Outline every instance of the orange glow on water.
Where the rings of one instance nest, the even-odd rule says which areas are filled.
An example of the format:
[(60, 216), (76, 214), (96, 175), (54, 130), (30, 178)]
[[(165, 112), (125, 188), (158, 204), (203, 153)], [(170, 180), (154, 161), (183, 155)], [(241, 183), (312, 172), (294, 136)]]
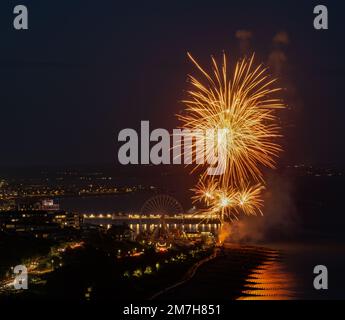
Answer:
[(289, 272), (283, 263), (276, 258), (279, 256), (271, 255), (271, 257), (255, 269), (253, 271), (247, 278), (244, 290), (242, 292), (242, 296), (237, 299), (240, 300), (287, 300), (296, 299), (297, 295), (295, 290), (296, 286), (296, 280), (293, 274)]

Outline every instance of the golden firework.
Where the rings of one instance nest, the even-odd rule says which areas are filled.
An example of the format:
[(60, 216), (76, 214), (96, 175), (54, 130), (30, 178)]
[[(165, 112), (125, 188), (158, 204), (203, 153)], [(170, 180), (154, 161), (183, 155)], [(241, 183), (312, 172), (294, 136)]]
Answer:
[(264, 188), (264, 187), (259, 184), (255, 186), (248, 186), (243, 189), (239, 192), (237, 196), (237, 200), (238, 208), (247, 215), (255, 215), (259, 214), (263, 215), (261, 209), (263, 205), (263, 201), (261, 197), (261, 193)]
[(193, 191), (195, 195), (192, 197), (193, 203), (198, 202), (203, 202), (207, 205), (211, 205), (209, 204), (215, 199), (216, 195), (217, 184), (215, 183), (206, 183), (201, 179), (200, 179), (197, 184), (195, 188), (194, 188), (190, 190)]
[(211, 180), (205, 183), (203, 180), (199, 180), (197, 187), (191, 190), (196, 194), (193, 197), (194, 202), (198, 201), (205, 205), (202, 215), (206, 216), (206, 220), (217, 218), (221, 221), (231, 221), (238, 218), (238, 215), (242, 213), (246, 215), (255, 215), (259, 214), (262, 215), (263, 200), (261, 198), (261, 193), (264, 189), (263, 185), (247, 186), (239, 189), (228, 186), (220, 188), (219, 183)]
[(215, 160), (215, 152), (225, 154), (225, 174), (221, 175), (220, 182), (224, 185), (231, 184), (235, 186), (240, 186), (250, 179), (263, 182), (262, 172), (260, 166), (274, 167), (274, 159), (282, 148), (273, 139), (280, 137), (276, 114), (276, 110), (283, 107), (282, 101), (271, 96), (281, 89), (273, 87), (275, 80), (268, 77), (266, 68), (261, 65), (254, 67), (254, 55), (249, 59), (244, 59), (236, 63), (233, 73), (229, 74), (225, 53), (220, 66), (212, 56), (212, 72), (208, 73), (200, 66), (192, 56), (188, 55), (205, 79), (202, 81), (193, 76), (189, 76), (192, 88), (189, 92), (189, 98), (184, 101), (186, 108), (185, 113), (178, 116), (182, 123), (182, 128), (203, 134), (212, 130), (225, 129), (216, 138), (216, 144), (214, 134), (205, 135), (206, 145), (213, 145), (217, 150), (206, 148), (206, 158)]
[(235, 209), (237, 205), (238, 192), (234, 189), (230, 188), (223, 189), (217, 190), (217, 194), (213, 202), (212, 203), (211, 210), (215, 212), (218, 212), (220, 221), (226, 221), (236, 219), (238, 219), (236, 213)]
[[(276, 141), (281, 136), (276, 111), (284, 107), (280, 99), (273, 97), (280, 89), (275, 86), (275, 80), (268, 77), (267, 70), (262, 65), (254, 66), (254, 55), (248, 59), (242, 59), (235, 64), (233, 72), (229, 71), (225, 53), (219, 65), (212, 56), (212, 69), (210, 73), (206, 72), (190, 54), (187, 54), (202, 75), (202, 81), (193, 76), (189, 76), (192, 89), (188, 90), (189, 98), (184, 101), (186, 108), (185, 113), (177, 116), (182, 123), (182, 128), (188, 132), (193, 132), (196, 141), (202, 141), (206, 147), (204, 155), (208, 163), (213, 164), (222, 160), (221, 165), (224, 169), (221, 175), (208, 175), (206, 169), (202, 174), (194, 190), (193, 202), (199, 201), (204, 204), (204, 215), (212, 220), (215, 216), (223, 223), (230, 220), (237, 219), (239, 214), (252, 215), (262, 214), (263, 201), (261, 197), (264, 182), (262, 171), (262, 167), (274, 168), (275, 158), (282, 149)], [(192, 157), (201, 157), (195, 148)], [(192, 171), (205, 163), (196, 161), (196, 166)], [(256, 181), (255, 185), (250, 186), (250, 181)]]

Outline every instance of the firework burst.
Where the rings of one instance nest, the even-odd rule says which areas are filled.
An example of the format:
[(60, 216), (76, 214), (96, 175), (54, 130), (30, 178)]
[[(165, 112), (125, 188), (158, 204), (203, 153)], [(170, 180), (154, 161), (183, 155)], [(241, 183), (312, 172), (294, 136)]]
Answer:
[(262, 215), (263, 200), (261, 198), (261, 194), (264, 189), (263, 185), (247, 186), (239, 189), (229, 186), (220, 188), (218, 182), (212, 181), (211, 180), (206, 183), (200, 180), (195, 188), (191, 190), (195, 193), (193, 198), (194, 202), (199, 202), (206, 207), (203, 212), (206, 217), (206, 219), (217, 218), (221, 221), (231, 221), (238, 218), (238, 215), (242, 213), (246, 215)]
[(197, 202), (201, 202), (206, 204), (208, 206), (213, 202), (216, 196), (217, 192), (217, 184), (215, 183), (204, 183), (202, 179), (200, 179), (195, 188), (191, 189), (191, 191), (193, 191), (195, 195), (192, 197), (193, 203)]
[(275, 113), (277, 109), (284, 107), (281, 101), (271, 96), (281, 89), (273, 87), (275, 80), (269, 80), (266, 69), (260, 65), (254, 68), (254, 55), (249, 59), (245, 59), (236, 63), (233, 75), (229, 74), (226, 57), (224, 53), (220, 67), (212, 57), (212, 73), (207, 73), (189, 53), (188, 55), (203, 76), (204, 81), (199, 80), (193, 76), (189, 76), (192, 88), (189, 92), (189, 99), (185, 100), (186, 109), (184, 115), (178, 115), (184, 129), (192, 130), (203, 134), (211, 130), (226, 129), (216, 138), (212, 135), (206, 136), (206, 145), (213, 145), (216, 149), (206, 148), (206, 158), (216, 162), (215, 153), (223, 152), (225, 156), (225, 163), (226, 173), (221, 176), (222, 183), (227, 184), (230, 179), (232, 185), (241, 185), (245, 181), (252, 179), (258, 182), (263, 182), (260, 166), (274, 168), (274, 159), (282, 148), (272, 140), (280, 136)]
[(261, 210), (263, 206), (263, 201), (261, 197), (261, 194), (264, 189), (265, 188), (261, 185), (259, 184), (255, 186), (248, 186), (238, 192), (237, 199), (238, 208), (242, 211), (247, 215), (256, 215), (258, 214), (263, 215), (262, 210)]

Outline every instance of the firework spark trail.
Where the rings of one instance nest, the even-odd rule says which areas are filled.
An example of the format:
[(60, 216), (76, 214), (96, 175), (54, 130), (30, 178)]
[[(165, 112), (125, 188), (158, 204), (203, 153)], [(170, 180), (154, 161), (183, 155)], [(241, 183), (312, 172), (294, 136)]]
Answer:
[[(206, 211), (211, 216), (217, 215), (221, 221), (237, 219), (237, 215), (241, 212), (247, 215), (263, 214), (261, 210), (263, 203), (261, 197), (263, 178), (261, 167), (274, 168), (274, 159), (282, 149), (274, 140), (281, 136), (276, 114), (277, 109), (285, 108), (280, 100), (271, 96), (282, 89), (274, 87), (275, 80), (268, 77), (267, 70), (262, 65), (254, 66), (254, 54), (251, 58), (241, 60), (236, 63), (233, 74), (229, 73), (226, 56), (224, 53), (220, 66), (212, 56), (212, 72), (208, 74), (188, 52), (189, 57), (202, 75), (203, 81), (193, 76), (189, 76), (192, 89), (188, 91), (189, 97), (184, 103), (186, 107), (185, 113), (178, 116), (183, 128), (201, 134), (195, 138), (206, 143), (206, 152), (205, 156), (209, 164), (217, 161), (216, 154), (225, 154), (225, 173), (220, 176), (207, 175), (206, 170), (202, 173), (196, 187), (192, 190), (195, 194), (192, 200), (203, 202), (207, 207)], [(218, 129), (224, 129), (221, 135), (208, 134), (204, 136), (204, 132), (217, 132)], [(202, 165), (197, 163), (192, 172)], [(254, 181), (256, 185), (250, 186), (249, 181)]]

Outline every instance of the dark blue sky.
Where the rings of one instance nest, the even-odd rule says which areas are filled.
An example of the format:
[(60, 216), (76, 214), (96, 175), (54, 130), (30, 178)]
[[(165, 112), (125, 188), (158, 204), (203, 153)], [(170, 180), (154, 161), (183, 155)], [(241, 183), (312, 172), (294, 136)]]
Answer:
[[(287, 32), (291, 41), (286, 48), (288, 71), (286, 75), (294, 93), (295, 111), (288, 116), (294, 127), (286, 132), (284, 162), (330, 163), (345, 165), (344, 137), (345, 47), (345, 6), (339, 1), (321, 2), (329, 8), (329, 30), (318, 31), (313, 28), (313, 8), (318, 2), (310, 1), (225, 1), (132, 1), (120, 4), (116, 1), (60, 0), (32, 1), (16, 0), (0, 2), (0, 70), (1, 150), (0, 165), (65, 164), (111, 163), (116, 157), (118, 131), (127, 127), (138, 127), (140, 120), (151, 120), (152, 125), (169, 129), (176, 125), (174, 114), (183, 109), (180, 101), (185, 95), (187, 73), (193, 72), (193, 67), (185, 55), (188, 50), (203, 63), (207, 65), (210, 54), (219, 54), (224, 50), (236, 59), (239, 55), (239, 43), (235, 36), (236, 30), (245, 29), (253, 33), (251, 48), (255, 50), (259, 61), (265, 62), (273, 49), (272, 38), (279, 31)], [(13, 7), (18, 4), (27, 4), (29, 11), (29, 31), (15, 31), (12, 26)]]

